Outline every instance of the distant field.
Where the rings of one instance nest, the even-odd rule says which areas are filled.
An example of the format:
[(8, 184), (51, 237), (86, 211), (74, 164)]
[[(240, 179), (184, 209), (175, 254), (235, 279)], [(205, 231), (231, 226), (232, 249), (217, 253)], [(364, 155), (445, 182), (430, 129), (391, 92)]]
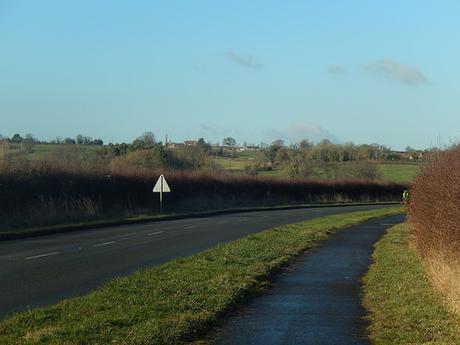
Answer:
[(224, 169), (233, 170), (244, 170), (246, 166), (250, 166), (254, 165), (259, 162), (265, 162), (265, 156), (263, 152), (235, 152), (233, 157), (224, 157), (218, 156), (215, 160), (218, 165)]
[[(382, 163), (378, 165), (378, 169), (381, 175), (381, 179), (385, 181), (400, 182), (407, 182), (413, 180), (421, 170), (422, 166), (421, 164), (402, 164)], [(241, 154), (234, 158), (225, 158), (219, 157), (215, 160), (217, 164), (224, 169), (235, 171), (243, 171), (246, 166), (255, 164), (258, 160), (263, 162), (263, 156), (258, 159), (250, 155), (254, 153), (245, 153), (244, 156)], [(274, 167), (273, 170), (268, 170), (258, 171), (258, 174), (263, 176), (282, 177), (287, 177), (288, 175), (286, 170), (278, 167)]]
[(232, 158), (218, 157), (215, 161), (221, 168), (231, 170), (244, 170), (245, 166), (253, 164), (255, 164), (255, 162), (247, 159), (237, 158)]
[(418, 164), (387, 164), (383, 163), (378, 166), (379, 170), (382, 175), (382, 179), (387, 181), (400, 182), (405, 182), (413, 180), (418, 174), (421, 171), (422, 165)]
[[(77, 147), (76, 145), (50, 144), (33, 144), (30, 152), (24, 152), (25, 146), (21, 144), (9, 144), (9, 148), (4, 149), (3, 153), (21, 153), (24, 158), (35, 161), (37, 160), (44, 159), (52, 155), (57, 151), (68, 146)], [(78, 150), (89, 151), (94, 151), (102, 146), (86, 145), (78, 145)]]
[[(422, 165), (413, 163), (405, 164), (401, 163), (397, 164), (389, 163), (378, 163), (378, 169), (381, 175), (381, 179), (385, 181), (400, 182), (407, 182), (413, 180), (421, 170)], [(224, 169), (235, 171), (243, 171), (246, 166), (250, 166), (255, 164), (258, 162), (262, 162), (268, 166), (269, 164), (266, 160), (263, 152), (235, 152), (235, 158), (216, 157), (216, 163)], [(263, 176), (280, 177), (288, 177), (287, 171), (279, 167), (274, 167), (273, 170), (264, 170), (258, 171), (258, 174)]]
[(32, 147), (32, 152), (28, 154), (28, 158), (32, 160), (37, 160), (45, 158), (48, 155), (59, 147), (58, 145), (46, 144), (37, 144)]

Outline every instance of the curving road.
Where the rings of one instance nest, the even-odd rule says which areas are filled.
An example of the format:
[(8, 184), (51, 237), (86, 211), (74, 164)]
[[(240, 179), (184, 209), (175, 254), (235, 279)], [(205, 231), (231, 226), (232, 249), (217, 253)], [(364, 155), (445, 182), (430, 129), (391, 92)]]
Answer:
[(0, 317), (32, 307), (56, 303), (62, 299), (83, 294), (116, 276), (123, 276), (141, 268), (158, 265), (174, 258), (186, 256), (206, 249), (217, 244), (237, 239), (249, 234), (276, 226), (310, 219), (314, 217), (339, 213), (388, 207), (388, 205), (367, 205), (359, 206), (312, 208), (237, 213), (206, 217), (156, 222), (112, 227), (10, 241), (0, 242)]

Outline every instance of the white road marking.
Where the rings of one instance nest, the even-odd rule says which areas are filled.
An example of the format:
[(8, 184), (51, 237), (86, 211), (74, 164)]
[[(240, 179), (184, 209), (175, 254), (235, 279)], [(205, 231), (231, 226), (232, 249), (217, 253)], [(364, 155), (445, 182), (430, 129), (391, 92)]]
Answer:
[(49, 253), (48, 253), (32, 256), (24, 258), (27, 260), (40, 258), (49, 256), (59, 254), (59, 252), (51, 252)]
[(108, 241), (110, 242), (106, 242), (93, 245), (93, 247), (99, 247), (109, 245), (115, 243), (115, 241)]
[(150, 236), (160, 234), (164, 232), (165, 231), (157, 231), (155, 232), (149, 233), (148, 235)]
[(194, 228), (197, 226), (195, 225), (188, 225), (190, 226), (186, 226), (182, 227), (185, 229), (189, 229)]
[(131, 237), (139, 234), (137, 233), (130, 233), (126, 234), (117, 236), (117, 238), (122, 238)]

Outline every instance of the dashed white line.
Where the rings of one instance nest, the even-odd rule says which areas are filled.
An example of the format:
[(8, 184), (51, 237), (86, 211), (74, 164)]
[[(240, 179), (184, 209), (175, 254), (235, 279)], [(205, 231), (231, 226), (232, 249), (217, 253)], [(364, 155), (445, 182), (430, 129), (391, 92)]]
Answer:
[(40, 258), (49, 256), (59, 254), (59, 252), (51, 252), (49, 253), (48, 253), (32, 256), (24, 258), (27, 260)]
[(160, 234), (164, 232), (165, 231), (155, 231), (157, 232), (148, 233), (149, 236)]
[(189, 229), (194, 228), (197, 226), (195, 225), (188, 225), (190, 226), (186, 226), (182, 227), (185, 229)]
[(93, 245), (93, 247), (99, 247), (109, 245), (115, 243), (115, 241), (110, 241), (106, 242), (100, 243)]
[(130, 233), (126, 234), (117, 236), (117, 239), (126, 239), (124, 238), (135, 236), (139, 234), (136, 233)]

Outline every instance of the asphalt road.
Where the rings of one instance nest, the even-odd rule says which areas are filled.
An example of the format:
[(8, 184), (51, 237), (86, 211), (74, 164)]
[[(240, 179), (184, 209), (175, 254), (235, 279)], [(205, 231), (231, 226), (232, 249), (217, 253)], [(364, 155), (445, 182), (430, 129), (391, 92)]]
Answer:
[(83, 294), (99, 286), (111, 278), (126, 275), (142, 268), (158, 265), (174, 258), (186, 256), (199, 252), (220, 243), (237, 239), (251, 233), (258, 232), (268, 228), (309, 219), (320, 216), (344, 212), (381, 208), (386, 206), (349, 206), (339, 207), (312, 208), (238, 213), (206, 217), (156, 222), (132, 225), (118, 226), (24, 239), (0, 242), (0, 317), (32, 307), (52, 304), (66, 298)]
[(361, 278), (366, 272), (371, 260), (372, 244), (378, 240), (387, 228), (404, 220), (403, 214), (372, 221), (345, 229), (334, 234), (317, 249), (305, 254), (292, 266), (285, 270), (275, 281), (272, 288), (262, 295), (256, 298), (237, 315), (230, 317), (215, 341), (216, 345), (273, 345), (322, 344), (361, 345), (370, 344), (364, 332), (367, 324), (363, 318), (367, 313), (362, 309), (360, 294)]

